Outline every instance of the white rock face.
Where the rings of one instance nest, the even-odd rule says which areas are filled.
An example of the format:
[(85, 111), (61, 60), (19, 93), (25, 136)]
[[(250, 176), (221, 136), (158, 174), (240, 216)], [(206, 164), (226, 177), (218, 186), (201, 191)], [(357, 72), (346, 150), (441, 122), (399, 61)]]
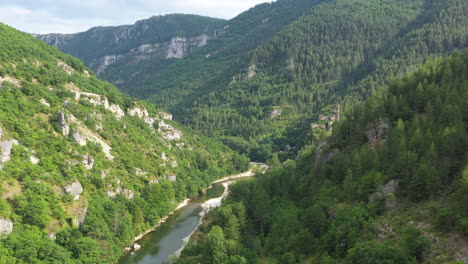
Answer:
[(87, 206), (82, 208), (77, 208), (72, 212), (74, 216), (72, 224), (73, 224), (73, 226), (81, 228), (81, 227), (83, 224), (87, 214), (88, 207)]
[(120, 106), (115, 104), (111, 104), (108, 109), (108, 110), (112, 112), (119, 121), (125, 114), (124, 112), (120, 107)]
[(168, 174), (167, 176), (166, 174), (166, 179), (168, 179), (170, 181), (175, 182), (177, 180), (177, 176), (176, 175), (172, 175)]
[(74, 196), (74, 200), (79, 200), (80, 195), (83, 193), (83, 189), (81, 184), (79, 181), (75, 180), (70, 184), (68, 185), (63, 187), (65, 192), (65, 193), (70, 194)]
[(165, 123), (163, 120), (160, 120), (159, 123), (158, 132), (160, 132), (163, 137), (164, 138), (168, 140), (180, 140), (182, 136), (182, 134), (181, 132), (170, 125)]
[(103, 72), (107, 67), (118, 62), (120, 60), (124, 58), (124, 56), (120, 55), (110, 55), (102, 57), (100, 61), (95, 64), (99, 65), (96, 70), (96, 73), (99, 74)]
[(64, 71), (70, 75), (74, 73), (74, 69), (72, 67), (61, 61), (59, 61), (57, 65), (63, 69)]
[(74, 129), (71, 136), (73, 140), (74, 141), (79, 144), (79, 145), (84, 146), (87, 144), (86, 139), (87, 141), (87, 137), (83, 135), (76, 129)]
[(94, 166), (94, 161), (95, 161), (93, 157), (88, 154), (86, 154), (83, 156), (83, 160), (82, 163), (84, 167), (88, 170), (91, 170)]
[(115, 191), (113, 190), (112, 189), (107, 191), (107, 195), (111, 198), (113, 198), (117, 195), (120, 194), (127, 198), (128, 199), (133, 199), (134, 197), (134, 191), (129, 189), (125, 189), (119, 186)]
[(11, 151), (14, 145), (18, 145), (19, 144), (17, 140), (12, 139), (10, 140), (0, 141), (0, 164), (7, 162), (11, 159)]
[(68, 136), (70, 134), (70, 130), (68, 118), (67, 117), (63, 112), (59, 111), (58, 110), (57, 115), (58, 118), (60, 129), (61, 127), (62, 133), (64, 136)]
[(99, 106), (101, 105), (105, 107), (105, 109), (109, 109), (110, 106), (109, 105), (108, 99), (104, 96), (92, 93), (89, 93), (76, 91), (75, 94), (75, 100), (79, 101), (80, 100), (86, 100), (88, 101), (95, 106)]
[(50, 107), (50, 105), (43, 97), (39, 102), (44, 105), (48, 107)]
[(13, 231), (13, 225), (12, 221), (2, 218), (0, 218), (0, 236), (4, 234), (11, 234)]
[(186, 53), (188, 42), (186, 38), (179, 37), (175, 37), (174, 39), (173, 37), (167, 47), (166, 59), (177, 58), (179, 59), (185, 57)]
[(161, 112), (159, 113), (162, 118), (164, 119), (171, 120), (173, 119), (173, 115), (169, 113), (165, 112)]
[(35, 164), (36, 166), (40, 161), (41, 160), (33, 155), (31, 155), (30, 158), (31, 163)]
[(137, 250), (141, 249), (141, 245), (140, 245), (136, 243), (133, 245), (133, 249), (136, 250)]
[(127, 109), (127, 114), (131, 116), (136, 116), (140, 118), (150, 117), (149, 116), (149, 114), (146, 108), (144, 107), (139, 106), (135, 106), (132, 108)]

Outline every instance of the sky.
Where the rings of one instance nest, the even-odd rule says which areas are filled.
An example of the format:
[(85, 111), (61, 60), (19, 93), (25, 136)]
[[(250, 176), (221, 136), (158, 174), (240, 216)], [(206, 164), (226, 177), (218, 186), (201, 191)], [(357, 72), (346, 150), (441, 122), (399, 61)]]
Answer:
[(157, 15), (162, 15), (174, 13), (196, 14), (213, 17), (229, 19), (260, 3), (266, 2), (269, 0), (0, 0), (0, 22), (11, 26), (28, 33), (74, 33), (84, 31), (94, 26), (104, 26), (132, 24), (138, 20)]

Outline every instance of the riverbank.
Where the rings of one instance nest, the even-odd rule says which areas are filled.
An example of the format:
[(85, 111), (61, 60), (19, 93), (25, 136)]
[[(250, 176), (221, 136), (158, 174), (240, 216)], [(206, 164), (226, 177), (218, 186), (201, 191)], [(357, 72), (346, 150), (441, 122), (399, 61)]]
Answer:
[[(228, 187), (230, 183), (225, 185), (224, 182), (241, 178), (254, 177), (258, 171), (264, 172), (268, 167), (266, 164), (260, 163), (251, 163), (251, 168), (247, 171), (243, 173), (228, 176), (218, 180), (212, 182), (212, 183), (207, 189), (211, 188), (213, 184), (222, 183), (225, 189), (221, 197), (216, 198), (208, 200), (204, 203), (211, 201), (209, 204), (213, 205), (217, 204), (221, 205), (222, 199), (228, 195)], [(125, 247), (124, 252), (127, 253), (135, 249), (139, 249), (140, 246), (136, 242), (144, 237), (150, 233), (158, 229), (161, 225), (167, 221), (167, 219), (180, 209), (188, 205), (193, 198), (188, 198), (183, 201), (177, 205), (177, 207), (159, 221), (155, 226), (148, 230), (138, 235), (134, 238), (131, 246)], [(205, 207), (203, 205), (203, 213), (205, 211)], [(188, 239), (191, 237), (189, 235)]]

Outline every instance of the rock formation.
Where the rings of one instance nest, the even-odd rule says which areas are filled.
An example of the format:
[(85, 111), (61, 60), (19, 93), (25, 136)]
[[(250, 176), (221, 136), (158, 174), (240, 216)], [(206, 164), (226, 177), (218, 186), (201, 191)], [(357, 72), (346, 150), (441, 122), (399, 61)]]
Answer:
[(70, 184), (63, 187), (65, 192), (66, 193), (71, 195), (74, 196), (74, 200), (79, 200), (80, 195), (83, 193), (83, 188), (80, 182), (76, 180)]
[(13, 225), (12, 221), (2, 218), (0, 218), (0, 236), (4, 234), (11, 234), (13, 231)]

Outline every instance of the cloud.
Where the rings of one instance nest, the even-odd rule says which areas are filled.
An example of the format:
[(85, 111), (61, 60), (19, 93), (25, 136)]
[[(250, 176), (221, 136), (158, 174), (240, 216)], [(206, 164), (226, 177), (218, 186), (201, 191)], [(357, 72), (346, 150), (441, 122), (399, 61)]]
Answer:
[(267, 0), (174, 0), (170, 1), (164, 0), (64, 0), (60, 1), (54, 0), (0, 0), (0, 21), (23, 31), (33, 33), (50, 33), (54, 32), (67, 33), (72, 33), (84, 31), (94, 26), (106, 26), (113, 25), (132, 24), (137, 20), (145, 18), (155, 15), (162, 15), (172, 13), (178, 13), (195, 14), (229, 19), (257, 4), (267, 1)]

